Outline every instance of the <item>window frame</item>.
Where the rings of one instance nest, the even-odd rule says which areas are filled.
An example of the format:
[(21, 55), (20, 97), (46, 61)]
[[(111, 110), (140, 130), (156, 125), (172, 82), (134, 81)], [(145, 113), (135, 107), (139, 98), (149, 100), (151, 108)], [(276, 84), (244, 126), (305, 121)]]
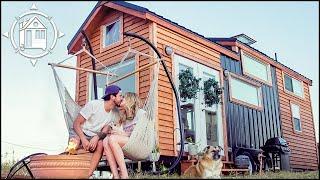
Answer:
[[(263, 104), (262, 89), (262, 85), (259, 83), (251, 81), (250, 80), (233, 73), (229, 72), (228, 74), (229, 98), (231, 102), (242, 105), (246, 106), (250, 108), (256, 109), (260, 111), (264, 110), (263, 109)], [(259, 106), (254, 105), (239, 99), (232, 97), (231, 78), (236, 79), (242, 81), (257, 88), (258, 88), (259, 96)]]
[[(290, 101), (290, 108), (291, 118), (292, 122), (293, 130), (294, 133), (298, 133), (298, 134), (302, 133), (303, 130), (302, 125), (301, 110), (299, 103), (292, 101)], [(295, 105), (299, 107), (299, 119), (300, 127), (301, 131), (295, 129), (295, 124), (293, 115), (292, 106), (293, 105)]]
[[(108, 21), (100, 26), (100, 53), (119, 45), (123, 43), (123, 16), (121, 13), (121, 15), (109, 21)], [(118, 20), (119, 22), (119, 41), (113, 43), (109, 45), (105, 46), (105, 36), (106, 38), (105, 32), (105, 28), (110, 25), (117, 22)]]
[(41, 30), (37, 29), (36, 31), (35, 29), (35, 38), (33, 39), (41, 39)]
[[(40, 30), (40, 39), (46, 39), (46, 37), (45, 34), (46, 36), (45, 30)], [(43, 35), (43, 36), (42, 37), (42, 35)]]
[[(284, 92), (295, 97), (299, 98), (303, 100), (305, 99), (304, 85), (303, 81), (299, 80), (298, 80), (287, 73), (286, 74), (283, 70), (282, 72), (283, 88)], [(285, 84), (285, 75), (286, 75), (292, 79), (296, 80), (296, 81), (300, 82), (302, 90), (302, 96), (300, 96), (296, 94), (295, 93), (290, 91), (286, 89)], [(294, 92), (294, 90), (293, 83), (292, 84), (292, 88)]]
[[(268, 63), (264, 62), (258, 58), (254, 56), (247, 52), (245, 52), (242, 50), (240, 50), (241, 59), (241, 63), (242, 71), (244, 75), (254, 79), (267, 85), (272, 87), (273, 85), (272, 78), (271, 65)], [(270, 81), (267, 81), (256, 76), (249, 73), (247, 68), (245, 68), (243, 58), (243, 56), (247, 56), (256, 61), (262, 64), (266, 65), (267, 69), (267, 76)]]
[[(88, 101), (90, 101), (90, 94), (92, 93), (91, 86), (93, 86), (92, 75), (94, 73), (87, 73), (87, 89), (86, 87), (87, 92), (86, 96)], [(137, 54), (134, 56), (129, 56), (125, 59), (123, 63), (129, 63), (125, 61), (134, 61), (133, 64), (135, 64), (135, 70), (139, 68), (139, 55)], [(139, 94), (140, 90), (139, 92), (139, 72), (135, 73), (135, 93), (138, 94)], [(106, 65), (104, 64), (107, 68), (121, 62), (121, 60), (118, 61), (112, 64), (108, 64)], [(100, 71), (103, 69), (105, 69), (105, 67), (100, 66), (95, 70)], [(101, 99), (101, 97), (98, 97), (98, 99)]]

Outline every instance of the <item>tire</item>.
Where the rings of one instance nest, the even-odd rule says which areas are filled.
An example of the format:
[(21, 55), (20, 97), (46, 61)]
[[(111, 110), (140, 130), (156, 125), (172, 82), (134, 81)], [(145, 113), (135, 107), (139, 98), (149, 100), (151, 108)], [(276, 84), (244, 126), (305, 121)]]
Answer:
[(249, 167), (250, 169), (250, 165), (251, 163), (251, 167), (250, 174), (252, 174), (252, 172), (256, 172), (257, 170), (257, 166), (254, 161), (252, 157), (248, 152), (245, 152), (241, 155), (245, 155), (249, 157), (250, 161)]

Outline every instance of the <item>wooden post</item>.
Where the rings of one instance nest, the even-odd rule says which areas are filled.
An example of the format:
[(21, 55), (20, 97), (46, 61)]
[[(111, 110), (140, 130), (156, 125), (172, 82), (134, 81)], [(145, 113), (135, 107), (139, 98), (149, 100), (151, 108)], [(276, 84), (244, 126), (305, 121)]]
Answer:
[(141, 161), (138, 161), (138, 167), (137, 172), (140, 173), (141, 171)]
[(260, 164), (259, 174), (261, 177), (262, 173), (263, 159), (265, 157), (262, 153), (262, 152), (258, 154), (258, 157)]
[(99, 74), (110, 76), (117, 76), (116, 74), (108, 73), (106, 73), (102, 72), (89, 69), (76, 67), (65, 65), (58, 64), (52, 63), (48, 63), (48, 65), (50, 65), (64, 68), (77, 70), (89, 72)]
[(156, 172), (155, 160), (154, 162), (153, 160), (152, 164), (153, 168), (152, 169), (153, 172)]

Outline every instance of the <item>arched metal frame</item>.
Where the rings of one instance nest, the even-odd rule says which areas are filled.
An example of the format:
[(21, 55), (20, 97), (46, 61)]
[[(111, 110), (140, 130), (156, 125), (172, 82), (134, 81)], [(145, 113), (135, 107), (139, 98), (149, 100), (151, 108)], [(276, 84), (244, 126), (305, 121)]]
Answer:
[[(22, 168), (25, 166), (32, 179), (34, 179), (35, 178), (32, 173), (28, 166), (28, 165), (30, 162), (30, 158), (34, 156), (41, 155), (48, 155), (45, 153), (36, 153), (32, 154), (22, 159), (16, 163), (11, 167), (9, 172), (6, 178), (7, 179), (12, 179), (14, 177), (15, 173), (16, 173)], [(19, 164), (21, 166), (15, 170), (15, 169)]]
[(171, 76), (165, 63), (162, 59), (161, 55), (155, 46), (150, 42), (144, 38), (136, 34), (132, 33), (124, 32), (124, 35), (134, 37), (139, 39), (143, 41), (149, 45), (157, 55), (160, 60), (161, 63), (169, 80), (171, 86), (174, 92), (175, 97), (179, 121), (180, 143), (180, 149), (179, 154), (177, 158), (174, 162), (167, 170), (163, 171), (157, 171), (153, 173), (156, 174), (163, 174), (169, 172), (171, 172), (176, 166), (180, 162), (182, 155), (184, 151), (184, 141), (183, 143), (184, 138), (184, 134), (182, 133), (183, 127), (183, 123), (181, 117), (180, 104), (180, 100), (177, 89), (175, 86)]

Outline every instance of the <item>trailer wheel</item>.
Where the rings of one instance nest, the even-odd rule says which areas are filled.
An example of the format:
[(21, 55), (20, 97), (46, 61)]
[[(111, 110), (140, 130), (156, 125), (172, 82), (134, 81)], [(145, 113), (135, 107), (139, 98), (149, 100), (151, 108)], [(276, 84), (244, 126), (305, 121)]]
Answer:
[(252, 172), (256, 172), (257, 168), (257, 166), (254, 161), (251, 155), (249, 154), (251, 153), (245, 152), (241, 154), (244, 155), (245, 155), (249, 157), (250, 161), (248, 169), (249, 169), (250, 174), (251, 176)]

